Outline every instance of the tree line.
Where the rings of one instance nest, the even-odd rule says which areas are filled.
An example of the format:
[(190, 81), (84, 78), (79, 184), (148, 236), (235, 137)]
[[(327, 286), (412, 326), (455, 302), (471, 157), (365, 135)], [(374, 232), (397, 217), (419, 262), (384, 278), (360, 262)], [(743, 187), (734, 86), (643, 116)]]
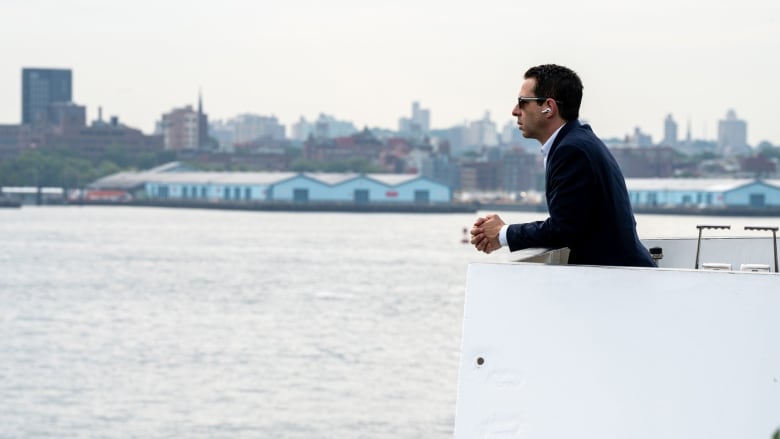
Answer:
[[(102, 177), (122, 171), (146, 170), (178, 159), (176, 151), (169, 150), (152, 153), (138, 153), (119, 145), (110, 145), (105, 148), (98, 158), (84, 156), (75, 151), (64, 148), (42, 148), (26, 150), (14, 157), (0, 162), (0, 186), (60, 187), (65, 188), (81, 188)], [(300, 150), (292, 149), (285, 152), (295, 158), (290, 166), (290, 171), (301, 172), (351, 172), (366, 173), (385, 172), (382, 168), (363, 158), (357, 158), (328, 162), (309, 160), (300, 157)], [(194, 163), (183, 161), (190, 167), (206, 171), (263, 171), (262, 167), (247, 164), (239, 166), (216, 163)]]
[(174, 160), (176, 155), (171, 151), (163, 151), (156, 153), (134, 153), (121, 146), (112, 145), (107, 147), (97, 160), (81, 156), (64, 148), (45, 148), (25, 150), (15, 157), (0, 162), (0, 186), (23, 186), (77, 188), (83, 187), (97, 179), (123, 170), (146, 169)]

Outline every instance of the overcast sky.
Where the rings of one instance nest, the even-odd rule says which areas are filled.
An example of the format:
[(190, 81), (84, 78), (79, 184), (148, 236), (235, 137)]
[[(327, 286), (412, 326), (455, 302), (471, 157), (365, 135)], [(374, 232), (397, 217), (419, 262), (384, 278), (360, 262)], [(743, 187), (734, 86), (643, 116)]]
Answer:
[(658, 0), (652, 1), (584, 0), (398, 0), (377, 2), (369, 0), (183, 0), (3, 0), (0, 9), (0, 123), (20, 123), (22, 67), (71, 68), (74, 76), (74, 101), (87, 107), (89, 120), (95, 119), (99, 105), (105, 116), (116, 115), (125, 123), (151, 133), (159, 116), (173, 108), (197, 103), (198, 89), (202, 87), (205, 109), (211, 119), (223, 119), (247, 112), (275, 116), (288, 127), (302, 116), (311, 121), (321, 112), (364, 126), (396, 129), (398, 117), (410, 115), (412, 100), (431, 110), (432, 128), (445, 128), (489, 113), (500, 129), (509, 119), (526, 68), (549, 62), (566, 65), (578, 72), (586, 86), (581, 114), (601, 137), (622, 137), (638, 127), (660, 142), (666, 114), (673, 114), (683, 138), (689, 123), (694, 138), (716, 139), (718, 122), (730, 108), (748, 123), (748, 141), (752, 146), (765, 139), (780, 145), (780, 2), (765, 0)]

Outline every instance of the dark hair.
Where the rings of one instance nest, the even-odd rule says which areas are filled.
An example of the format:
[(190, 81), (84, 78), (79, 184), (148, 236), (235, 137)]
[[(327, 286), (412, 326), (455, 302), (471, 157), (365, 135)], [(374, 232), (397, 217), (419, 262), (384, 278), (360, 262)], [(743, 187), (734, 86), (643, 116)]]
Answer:
[(525, 72), (524, 79), (535, 78), (536, 84), (534, 92), (537, 97), (542, 97), (551, 98), (560, 102), (558, 106), (561, 117), (566, 121), (579, 119), (579, 111), (582, 99), (583, 86), (581, 80), (575, 72), (568, 68), (553, 64), (546, 64), (530, 68)]

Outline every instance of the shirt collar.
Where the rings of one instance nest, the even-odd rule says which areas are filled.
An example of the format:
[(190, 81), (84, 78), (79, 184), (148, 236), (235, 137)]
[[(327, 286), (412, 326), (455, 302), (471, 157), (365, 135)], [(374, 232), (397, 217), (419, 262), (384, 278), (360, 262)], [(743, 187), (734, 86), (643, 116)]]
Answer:
[(541, 152), (543, 156), (545, 167), (546, 165), (547, 157), (552, 146), (561, 128), (566, 124), (562, 124), (559, 128), (555, 130), (555, 131), (546, 142), (542, 145)]

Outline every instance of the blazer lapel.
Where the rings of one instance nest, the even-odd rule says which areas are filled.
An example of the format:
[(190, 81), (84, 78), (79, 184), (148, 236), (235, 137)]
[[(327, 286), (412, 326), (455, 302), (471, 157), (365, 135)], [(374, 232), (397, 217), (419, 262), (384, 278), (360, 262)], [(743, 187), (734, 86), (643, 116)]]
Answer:
[(573, 128), (579, 125), (579, 120), (573, 120), (566, 123), (561, 129), (558, 133), (548, 153), (547, 158), (547, 165), (545, 171), (545, 188), (546, 198), (548, 201), (548, 210), (549, 208), (549, 200), (550, 174), (549, 170), (551, 169), (550, 162), (553, 158), (555, 151), (562, 140)]
[(579, 120), (574, 120), (566, 123), (561, 129), (555, 139), (553, 143), (548, 154), (548, 159), (553, 153), (556, 148), (560, 143), (565, 136), (575, 127), (579, 125)]

